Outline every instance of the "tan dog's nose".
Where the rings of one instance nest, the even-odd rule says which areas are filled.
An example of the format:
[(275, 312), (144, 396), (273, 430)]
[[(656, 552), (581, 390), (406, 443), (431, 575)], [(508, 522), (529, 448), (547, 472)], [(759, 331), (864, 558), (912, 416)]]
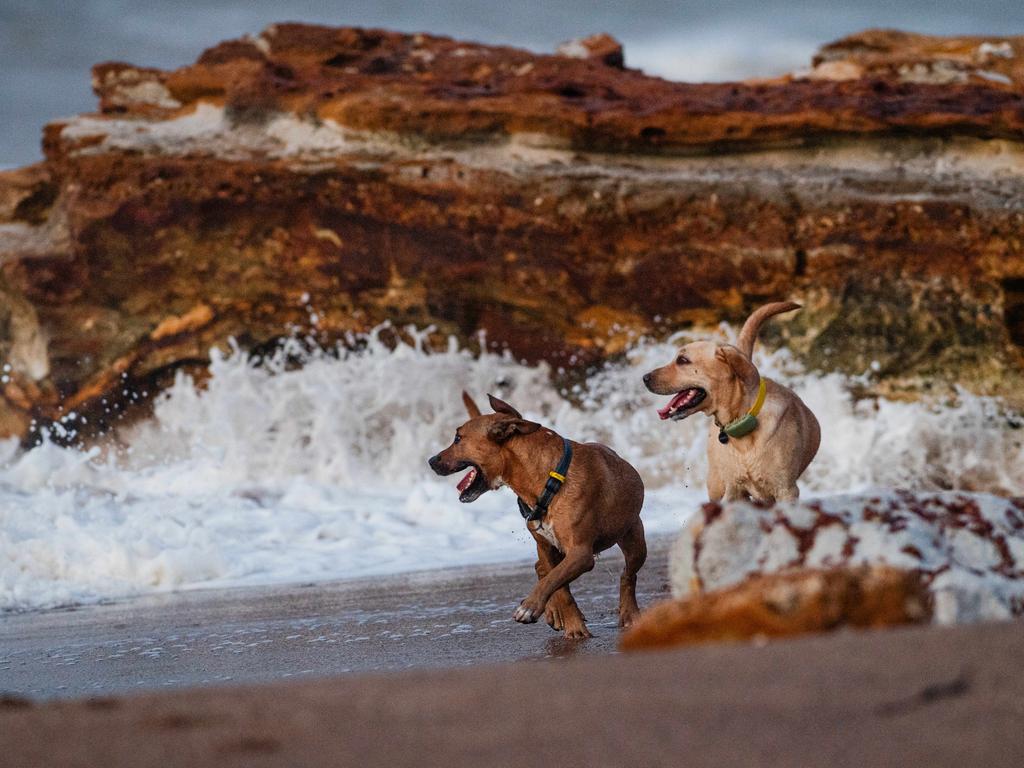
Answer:
[(650, 390), (652, 377), (652, 372), (647, 372), (643, 377), (643, 382)]

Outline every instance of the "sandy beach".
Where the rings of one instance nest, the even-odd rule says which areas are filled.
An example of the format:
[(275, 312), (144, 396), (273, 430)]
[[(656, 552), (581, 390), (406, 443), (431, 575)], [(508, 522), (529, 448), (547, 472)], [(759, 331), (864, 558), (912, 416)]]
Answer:
[[(763, 645), (733, 644), (699, 647), (679, 652), (573, 659), (561, 663), (489, 664), (458, 670), (424, 670), (243, 687), (214, 687), (124, 698), (104, 697), (36, 706), (11, 697), (0, 703), (0, 751), (7, 765), (200, 766), (286, 765), (293, 766), (531, 766), (535, 765), (734, 766), (1019, 766), (1024, 760), (1024, 677), (1019, 662), (1024, 649), (1024, 633), (1018, 622), (999, 625), (832, 634)], [(453, 652), (462, 645), (453, 637), (437, 641)]]

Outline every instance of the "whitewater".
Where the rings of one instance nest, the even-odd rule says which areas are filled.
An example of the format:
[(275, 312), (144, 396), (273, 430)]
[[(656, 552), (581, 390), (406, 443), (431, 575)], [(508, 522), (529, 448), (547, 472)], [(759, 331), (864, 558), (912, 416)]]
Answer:
[[(459, 504), (454, 478), (437, 478), (425, 459), (447, 444), (466, 417), (458, 394), (465, 388), (480, 400), (489, 391), (570, 438), (606, 442), (638, 468), (648, 488), (643, 518), (649, 535), (676, 534), (704, 500), (706, 420), (699, 415), (680, 423), (660, 422), (655, 409), (663, 399), (647, 393), (639, 379), (644, 372), (671, 359), (675, 346), (691, 337), (637, 342), (622, 361), (605, 367), (569, 390), (558, 390), (546, 365), (529, 366), (497, 353), (472, 354), (451, 341), (443, 351), (429, 351), (424, 332), (410, 331), (399, 346), (385, 344), (381, 330), (370, 334), (358, 350), (310, 351), (298, 340), (285, 343), (277, 354), (257, 362), (239, 350), (211, 353), (208, 379), (200, 386), (184, 373), (157, 399), (151, 419), (119, 432), (116, 439), (87, 450), (62, 447), (50, 440), (24, 451), (14, 441), (0, 442), (0, 612), (109, 600), (157, 591), (338, 579), (452, 566), (532, 559), (535, 550), (508, 489), (488, 493), (472, 505)], [(794, 388), (818, 416), (823, 428), (822, 448), (800, 484), (804, 497), (898, 487), (914, 490), (960, 489), (1024, 495), (1024, 435), (998, 401), (960, 392), (952, 399), (910, 403), (853, 397), (856, 378), (806, 372), (784, 351), (754, 354), (762, 373)], [(730, 341), (734, 330), (723, 325), (713, 336)]]

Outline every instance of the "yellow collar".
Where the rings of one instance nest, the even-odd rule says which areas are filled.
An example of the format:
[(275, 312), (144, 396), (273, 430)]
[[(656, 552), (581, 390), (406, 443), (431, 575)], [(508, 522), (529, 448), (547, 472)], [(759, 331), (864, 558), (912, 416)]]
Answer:
[(754, 404), (748, 412), (739, 418), (720, 429), (718, 440), (723, 444), (728, 443), (729, 439), (743, 437), (754, 431), (758, 425), (757, 416), (762, 408), (766, 397), (766, 379), (761, 376), (759, 384), (758, 394)]
[(763, 406), (766, 396), (766, 379), (761, 376), (759, 383), (758, 395), (753, 406), (748, 412), (749, 415), (756, 417)]

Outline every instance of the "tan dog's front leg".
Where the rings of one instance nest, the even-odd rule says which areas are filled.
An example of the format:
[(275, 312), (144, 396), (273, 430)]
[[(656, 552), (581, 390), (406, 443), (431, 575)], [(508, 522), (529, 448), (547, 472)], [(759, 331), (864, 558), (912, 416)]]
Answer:
[(731, 483), (726, 485), (725, 494), (725, 499), (727, 502), (742, 501), (746, 501), (750, 499), (750, 496), (745, 488), (740, 485)]
[[(584, 639), (592, 636), (586, 626), (586, 619), (572, 596), (569, 585), (560, 588), (553, 593), (544, 610), (545, 621), (556, 631), (564, 631), (566, 637), (572, 639)], [(562, 554), (547, 542), (535, 537), (537, 542), (538, 558), (535, 568), (540, 581), (564, 558)]]
[(576, 547), (566, 552), (561, 562), (554, 566), (537, 584), (529, 596), (524, 599), (514, 614), (514, 619), (521, 623), (534, 623), (543, 615), (548, 601), (555, 592), (594, 567), (595, 558), (591, 547)]
[(799, 499), (799, 489), (795, 484), (792, 486), (776, 493), (775, 500), (780, 501), (795, 501)]
[(725, 484), (716, 460), (709, 456), (707, 476), (707, 486), (709, 501), (714, 502), (720, 501), (725, 496)]

